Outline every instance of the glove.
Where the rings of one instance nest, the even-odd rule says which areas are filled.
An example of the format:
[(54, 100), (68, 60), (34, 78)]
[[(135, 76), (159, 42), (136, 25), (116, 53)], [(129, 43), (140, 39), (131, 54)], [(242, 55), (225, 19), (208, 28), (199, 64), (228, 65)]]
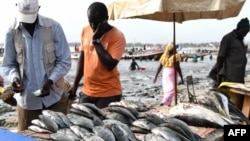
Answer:
[(41, 91), (41, 95), (38, 96), (40, 97), (44, 97), (49, 95), (50, 94), (50, 90), (51, 86), (53, 83), (53, 81), (49, 79), (48, 79), (44, 85), (43, 86)]
[(12, 84), (11, 84), (14, 92), (18, 93), (23, 91), (24, 88), (23, 87), (19, 78), (15, 77), (13, 80)]

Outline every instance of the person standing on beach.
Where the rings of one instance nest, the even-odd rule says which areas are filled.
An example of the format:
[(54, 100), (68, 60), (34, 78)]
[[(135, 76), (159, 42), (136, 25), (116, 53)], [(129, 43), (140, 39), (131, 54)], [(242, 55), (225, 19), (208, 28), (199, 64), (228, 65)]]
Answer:
[[(64, 77), (69, 71), (71, 67), (71, 63), (70, 50), (63, 30), (60, 24), (56, 21), (50, 18), (38, 14), (39, 8), (40, 8), (38, 0), (18, 0), (16, 4), (17, 8), (17, 15), (13, 24), (6, 33), (4, 46), (5, 50), (3, 58), (2, 68), (5, 75), (8, 76), (12, 84), (13, 89), (16, 93), (14, 96), (17, 102), (18, 124), (18, 131), (27, 130), (33, 119), (37, 119), (43, 109), (48, 109), (66, 114), (67, 110), (67, 97), (64, 93)], [(40, 90), (39, 96), (35, 96), (33, 92), (37, 90)]]
[(235, 29), (229, 33), (224, 36), (223, 37), (221, 41), (216, 63), (217, 67), (217, 77), (218, 85), (219, 87), (220, 83), (224, 81), (227, 82), (245, 83), (244, 79), (245, 75), (245, 71), (247, 62), (247, 56), (246, 58), (247, 51), (247, 47), (244, 43), (243, 41), (245, 36), (248, 34), (250, 26), (248, 18), (242, 18), (238, 23), (236, 29)]
[(81, 36), (81, 40), (80, 55), (76, 72), (76, 76), (72, 87), (69, 93), (70, 93), (69, 97), (72, 98), (76, 96), (76, 92), (80, 81), (84, 76), (84, 83), (80, 96), (79, 101), (82, 103), (91, 103), (95, 104), (99, 108), (103, 108), (108, 106), (112, 102), (120, 101), (122, 96), (122, 89), (120, 79), (120, 75), (117, 66), (125, 50), (126, 43), (124, 35), (120, 30), (113, 26), (108, 23), (108, 13), (107, 8), (104, 3), (98, 2), (94, 2), (88, 7), (87, 14), (89, 22), (89, 25), (83, 28)]
[[(162, 78), (162, 83), (163, 93), (164, 95), (161, 103), (161, 107), (163, 105), (170, 106), (173, 98), (175, 94), (175, 71), (178, 73), (181, 79), (181, 84), (184, 84), (184, 82), (181, 69), (179, 64), (182, 59), (181, 60), (181, 55), (177, 53), (174, 54), (174, 47), (173, 43), (169, 43), (165, 48), (165, 50), (161, 57), (159, 61), (160, 63), (155, 76), (153, 83), (156, 83), (158, 76), (163, 67)], [(175, 63), (174, 60), (174, 56), (175, 58)]]

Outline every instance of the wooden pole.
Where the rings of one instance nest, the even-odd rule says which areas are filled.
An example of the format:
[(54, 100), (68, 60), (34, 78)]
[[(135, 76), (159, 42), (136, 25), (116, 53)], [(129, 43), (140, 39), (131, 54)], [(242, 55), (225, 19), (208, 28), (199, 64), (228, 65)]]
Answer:
[(176, 67), (175, 63), (176, 65), (176, 59), (175, 55), (176, 51), (176, 36), (175, 32), (176, 34), (175, 28), (175, 24), (176, 20), (175, 17), (175, 13), (173, 13), (173, 44), (174, 48), (173, 46), (174, 50), (173, 49), (174, 57), (173, 59), (174, 63), (174, 85), (175, 89), (174, 87), (175, 93), (175, 106), (177, 103), (177, 78)]

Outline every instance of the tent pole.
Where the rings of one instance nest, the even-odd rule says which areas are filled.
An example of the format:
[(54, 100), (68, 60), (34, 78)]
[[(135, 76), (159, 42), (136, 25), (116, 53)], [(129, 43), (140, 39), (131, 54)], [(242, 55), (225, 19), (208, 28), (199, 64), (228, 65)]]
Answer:
[[(176, 34), (175, 28), (175, 24), (176, 20), (175, 17), (175, 13), (173, 13), (173, 42), (174, 48), (173, 52), (175, 55), (176, 51), (176, 35), (175, 32)], [(174, 83), (175, 97), (175, 106), (177, 103), (177, 78), (176, 65), (174, 65)], [(176, 64), (176, 58), (174, 54), (173, 62), (174, 60), (174, 64)]]

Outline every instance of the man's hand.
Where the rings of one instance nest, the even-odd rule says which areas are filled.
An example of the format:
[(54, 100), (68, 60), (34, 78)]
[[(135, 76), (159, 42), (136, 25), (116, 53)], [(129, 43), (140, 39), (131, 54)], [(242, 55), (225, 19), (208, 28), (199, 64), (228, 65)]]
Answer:
[(23, 87), (21, 83), (20, 79), (15, 77), (13, 80), (12, 84), (11, 84), (13, 88), (13, 91), (17, 93), (22, 92), (24, 88)]
[(93, 40), (96, 39), (100, 39), (106, 31), (106, 23), (100, 23), (95, 31), (93, 36)]
[(50, 90), (51, 86), (53, 83), (53, 81), (49, 79), (48, 79), (44, 85), (43, 86), (41, 91), (41, 95), (38, 97), (44, 97), (49, 95), (50, 94)]
[(69, 91), (68, 94), (68, 99), (73, 100), (77, 99), (76, 98), (76, 95), (77, 87), (73, 86), (72, 87)]

